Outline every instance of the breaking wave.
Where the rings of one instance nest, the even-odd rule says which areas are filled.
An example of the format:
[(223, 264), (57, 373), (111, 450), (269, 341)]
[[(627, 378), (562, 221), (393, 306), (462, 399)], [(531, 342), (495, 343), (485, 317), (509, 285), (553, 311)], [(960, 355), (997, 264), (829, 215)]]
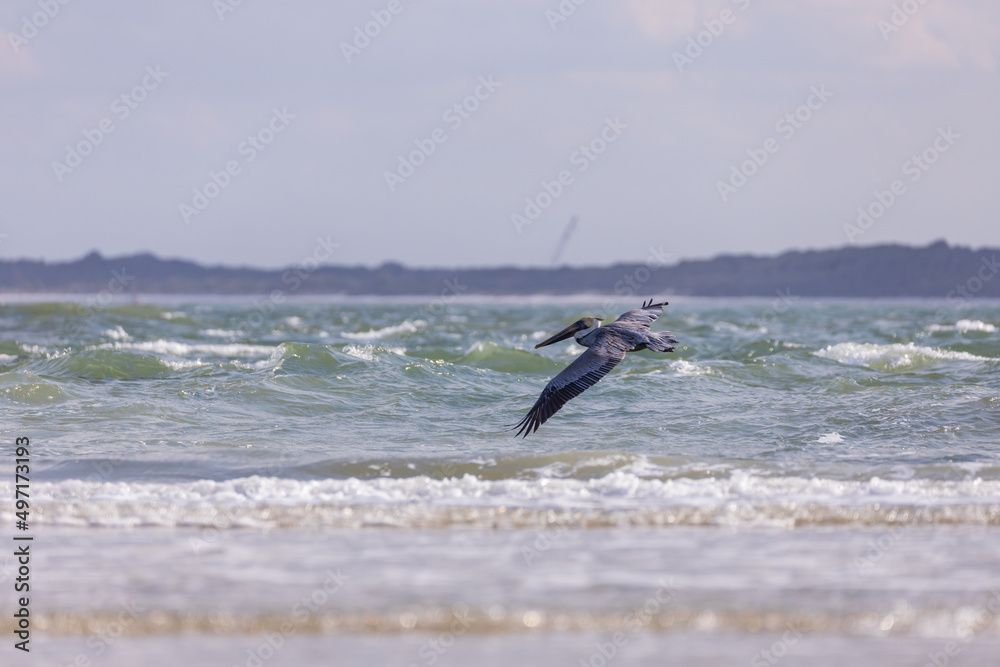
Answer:
[(240, 357), (270, 355), (277, 347), (272, 346), (230, 343), (230, 344), (199, 343), (191, 344), (174, 341), (160, 339), (154, 341), (132, 342), (117, 342), (98, 346), (99, 349), (130, 350), (177, 356), (186, 356), (194, 354), (203, 354), (224, 357)]
[(816, 356), (852, 366), (864, 366), (880, 370), (897, 370), (921, 367), (943, 361), (992, 361), (993, 359), (976, 355), (962, 351), (955, 351), (929, 347), (918, 346), (913, 343), (899, 344), (881, 344), (848, 342), (831, 345), (815, 352)]
[(931, 324), (924, 329), (929, 332), (948, 331), (956, 331), (960, 333), (964, 333), (972, 331), (991, 333), (998, 331), (997, 326), (980, 320), (961, 319), (952, 325)]
[(377, 329), (373, 329), (363, 332), (341, 332), (341, 336), (345, 338), (357, 340), (378, 340), (390, 336), (403, 333), (414, 333), (418, 331), (418, 327), (427, 324), (422, 320), (417, 320), (413, 322), (406, 320), (397, 325), (392, 325)]
[[(255, 476), (229, 480), (176, 483), (133, 483), (73, 480), (33, 483), (33, 505), (36, 521), (47, 524), (117, 527), (164, 526), (212, 526), (216, 528), (330, 526), (354, 528), (385, 525), (414, 528), (440, 528), (463, 525), (503, 528), (522, 528), (558, 524), (573, 527), (704, 525), (759, 525), (791, 528), (812, 525), (956, 524), (1000, 526), (1000, 480), (969, 479), (956, 481), (918, 479), (887, 480), (876, 477), (861, 481), (795, 477), (769, 477), (736, 472), (724, 477), (651, 479), (620, 471), (593, 478), (482, 479), (470, 474), (440, 479), (427, 476), (300, 480)], [(1, 522), (13, 523), (12, 511), (0, 512)], [(9, 482), (0, 488), (10, 492)]]

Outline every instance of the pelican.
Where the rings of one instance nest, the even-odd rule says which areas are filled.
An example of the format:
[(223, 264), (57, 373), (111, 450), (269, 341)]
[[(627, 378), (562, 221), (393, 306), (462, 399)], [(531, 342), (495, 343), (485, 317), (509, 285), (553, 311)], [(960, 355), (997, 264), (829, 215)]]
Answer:
[(578, 344), (588, 348), (585, 352), (549, 382), (525, 417), (510, 430), (519, 429), (515, 435), (525, 437), (534, 432), (567, 402), (595, 384), (624, 359), (626, 352), (648, 349), (663, 352), (674, 352), (672, 344), (678, 342), (671, 332), (651, 332), (650, 326), (661, 314), (668, 302), (652, 303), (652, 299), (639, 309), (629, 311), (607, 326), (601, 326), (602, 318), (585, 316), (558, 333), (536, 345), (536, 349), (561, 341), (573, 336)]

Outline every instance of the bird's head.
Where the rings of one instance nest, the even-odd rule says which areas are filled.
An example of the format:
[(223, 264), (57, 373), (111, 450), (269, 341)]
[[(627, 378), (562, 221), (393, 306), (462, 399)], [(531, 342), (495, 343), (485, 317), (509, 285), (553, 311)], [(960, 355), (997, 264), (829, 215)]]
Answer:
[(598, 328), (604, 319), (592, 316), (585, 316), (551, 337), (543, 341), (535, 346), (536, 349), (564, 340), (574, 335), (578, 340)]

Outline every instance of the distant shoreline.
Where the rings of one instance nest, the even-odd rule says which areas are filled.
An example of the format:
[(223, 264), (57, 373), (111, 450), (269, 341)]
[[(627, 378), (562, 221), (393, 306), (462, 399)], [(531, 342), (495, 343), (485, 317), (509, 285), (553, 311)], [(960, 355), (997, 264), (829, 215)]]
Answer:
[(201, 265), (183, 260), (164, 260), (149, 254), (106, 258), (95, 252), (72, 262), (50, 263), (32, 260), (0, 260), (0, 293), (7, 297), (50, 294), (97, 295), (104, 299), (162, 296), (262, 296), (278, 303), (290, 297), (420, 297), (437, 299), (444, 303), (476, 296), (640, 299), (654, 295), (658, 297), (867, 298), (935, 298), (962, 302), (977, 298), (1000, 298), (1000, 249), (951, 246), (942, 241), (923, 247), (888, 245), (813, 251), (790, 251), (773, 257), (726, 255), (707, 260), (689, 260), (667, 265), (640, 263), (593, 267), (523, 268), (501, 267), (464, 269), (410, 268), (390, 263), (375, 268), (332, 265), (295, 266), (274, 270)]

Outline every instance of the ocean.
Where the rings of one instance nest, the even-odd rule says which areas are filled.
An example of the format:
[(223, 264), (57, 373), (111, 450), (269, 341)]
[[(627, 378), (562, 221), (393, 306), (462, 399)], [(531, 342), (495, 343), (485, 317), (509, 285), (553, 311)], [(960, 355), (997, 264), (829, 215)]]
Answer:
[[(649, 297), (412, 299), (153, 297), (95, 307), (82, 298), (4, 297), (0, 313), (0, 400), (3, 404), (0, 519), (7, 543), (0, 557), (2, 654), (4, 665), (389, 665), (410, 666), (493, 665), (1000, 665), (1000, 311), (997, 302), (808, 300), (781, 293), (773, 299), (673, 299), (652, 329), (673, 331), (680, 342), (675, 353), (636, 352), (527, 438), (508, 430), (528, 411), (547, 381), (584, 350), (571, 341), (535, 350), (534, 345), (586, 313), (613, 318)], [(18, 567), (13, 538), (30, 536), (30, 654), (17, 650)], [(23, 529), (15, 505), (15, 438), (29, 438), (30, 513)]]

